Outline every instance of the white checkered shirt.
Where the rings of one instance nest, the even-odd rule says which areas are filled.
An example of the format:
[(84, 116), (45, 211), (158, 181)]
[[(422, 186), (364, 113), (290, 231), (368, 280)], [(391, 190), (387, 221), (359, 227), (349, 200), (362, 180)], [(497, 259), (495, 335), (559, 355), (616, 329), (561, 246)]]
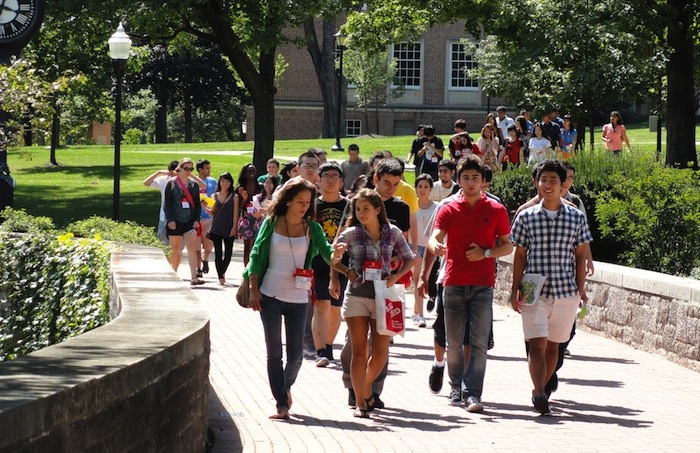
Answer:
[(514, 245), (527, 249), (527, 263), (525, 272), (543, 275), (547, 277), (542, 292), (542, 296), (560, 298), (577, 296), (578, 292), (576, 281), (576, 265), (574, 248), (592, 241), (592, 235), (585, 216), (577, 209), (563, 203), (555, 219), (551, 220), (543, 209), (543, 205), (540, 203), (521, 212), (514, 221), (511, 231), (511, 240)]

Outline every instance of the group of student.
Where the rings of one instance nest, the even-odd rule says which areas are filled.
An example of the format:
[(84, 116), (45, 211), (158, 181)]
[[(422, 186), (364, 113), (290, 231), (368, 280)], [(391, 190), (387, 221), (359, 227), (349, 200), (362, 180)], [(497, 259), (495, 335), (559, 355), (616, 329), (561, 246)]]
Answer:
[[(555, 366), (561, 366), (560, 345), (570, 341), (578, 304), (586, 299), (584, 288), (585, 273), (593, 268), (588, 243), (592, 240), (585, 215), (569, 201), (573, 166), (550, 159), (535, 165), (532, 179), (540, 194), (515, 218), (512, 228), (505, 207), (487, 189), (493, 173), (477, 153), (454, 145), (455, 159), (445, 158), (432, 162), (438, 148), (428, 127), (428, 145), (421, 148), (437, 174), (419, 173), (412, 188), (404, 179), (405, 164), (385, 150), (374, 153), (368, 163), (359, 158), (359, 146), (348, 146), (348, 159), (340, 164), (326, 161), (325, 152), (314, 148), (302, 154), (292, 167), (283, 169), (274, 158), (267, 162), (267, 174), (258, 177), (253, 164), (244, 166), (236, 183), (226, 171), (217, 181), (210, 177), (211, 164), (203, 159), (196, 164), (198, 176), (191, 175), (195, 166), (189, 158), (171, 164), (168, 172), (155, 172), (143, 184), (161, 189), (163, 199), (159, 235), (165, 235), (173, 249), (171, 263), (176, 270), (182, 243), (187, 248), (193, 286), (201, 283), (201, 273), (208, 273), (208, 258), (213, 246), (219, 283), (225, 285), (225, 271), (230, 261), (233, 238), (237, 236), (245, 242), (245, 281), (249, 282), (251, 308), (260, 313), (265, 335), (268, 375), (277, 410), (270, 418), (288, 420), (293, 400), (291, 390), (303, 361), (304, 349), (313, 349), (317, 367), (324, 367), (334, 360), (333, 344), (343, 318), (347, 324), (347, 337), (340, 356), (344, 385), (355, 417), (367, 418), (373, 410), (385, 407), (380, 397), (387, 374), (390, 337), (377, 333), (374, 280), (386, 280), (386, 285), (409, 284), (412, 271), (416, 293), (412, 319), (417, 327), (426, 327), (424, 309), (436, 308), (437, 318), (433, 326), (435, 357), (428, 381), (434, 394), (441, 391), (445, 367), (449, 375), (451, 404), (462, 404), (471, 412), (483, 411), (482, 395), (487, 349), (493, 345), (492, 304), (497, 258), (516, 251), (511, 302), (522, 315), (533, 387), (533, 405), (541, 414), (549, 413), (548, 396), (556, 387)], [(521, 275), (534, 272), (547, 276), (541, 299), (531, 306), (523, 306), (519, 292)], [(559, 238), (543, 233), (556, 230)]]
[[(571, 115), (560, 117), (558, 109), (554, 108), (546, 110), (542, 113), (541, 121), (533, 123), (530, 110), (522, 110), (515, 119), (508, 117), (506, 107), (498, 106), (495, 114), (489, 113), (476, 141), (466, 131), (467, 125), (465, 120), (459, 119), (454, 122), (454, 133), (448, 141), (449, 156), (447, 155), (442, 139), (436, 135), (433, 125), (419, 125), (407, 160), (412, 161), (417, 176), (423, 173), (430, 174), (436, 181), (438, 165), (442, 159), (448, 158), (457, 165), (458, 160), (470, 154), (478, 155), (484, 164), (497, 171), (524, 164), (531, 166), (546, 159), (570, 160), (583, 146), (583, 137), (579, 137)], [(610, 123), (603, 126), (601, 138), (608, 152), (617, 158), (621, 155), (623, 142), (629, 151), (631, 147), (619, 111), (613, 111), (610, 115)]]

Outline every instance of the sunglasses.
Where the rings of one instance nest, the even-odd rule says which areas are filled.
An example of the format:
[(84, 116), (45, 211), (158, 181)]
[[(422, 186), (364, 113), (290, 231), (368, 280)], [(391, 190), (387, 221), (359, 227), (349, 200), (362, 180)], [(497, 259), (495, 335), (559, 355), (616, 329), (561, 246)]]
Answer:
[(187, 171), (193, 171), (193, 167), (182, 167), (182, 170)]

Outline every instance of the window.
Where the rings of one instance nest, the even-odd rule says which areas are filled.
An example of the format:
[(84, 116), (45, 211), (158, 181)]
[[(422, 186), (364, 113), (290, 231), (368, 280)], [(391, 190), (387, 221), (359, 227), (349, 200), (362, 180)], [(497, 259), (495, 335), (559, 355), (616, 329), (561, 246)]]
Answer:
[(473, 56), (466, 54), (463, 44), (456, 42), (450, 43), (450, 88), (455, 89), (461, 89), (478, 88), (478, 79), (469, 78), (465, 71), (474, 69), (477, 67), (477, 63)]
[(346, 137), (357, 137), (362, 135), (361, 128), (361, 120), (350, 119), (346, 121)]
[(421, 43), (410, 43), (404, 42), (393, 45), (393, 57), (397, 62), (396, 74), (403, 82), (407, 88), (416, 88), (421, 86)]

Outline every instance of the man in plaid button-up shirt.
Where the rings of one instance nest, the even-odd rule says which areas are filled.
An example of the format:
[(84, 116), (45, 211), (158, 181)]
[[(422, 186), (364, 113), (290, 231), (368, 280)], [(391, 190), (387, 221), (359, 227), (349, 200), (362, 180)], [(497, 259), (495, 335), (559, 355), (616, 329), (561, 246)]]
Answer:
[[(550, 412), (545, 386), (556, 367), (559, 344), (568, 340), (579, 303), (587, 300), (585, 289), (587, 244), (593, 240), (585, 215), (575, 208), (563, 202), (560, 197), (561, 187), (566, 179), (566, 170), (559, 161), (549, 160), (542, 163), (536, 171), (535, 179), (542, 198), (540, 203), (521, 212), (514, 221), (511, 233), (511, 240), (516, 247), (513, 266), (513, 278), (511, 301), (514, 310), (522, 313), (525, 340), (529, 342), (530, 350), (528, 359), (531, 377), (534, 385), (533, 404), (540, 413), (545, 414)], [(525, 272), (546, 276), (540, 297), (531, 305), (521, 305), (519, 290)]]

